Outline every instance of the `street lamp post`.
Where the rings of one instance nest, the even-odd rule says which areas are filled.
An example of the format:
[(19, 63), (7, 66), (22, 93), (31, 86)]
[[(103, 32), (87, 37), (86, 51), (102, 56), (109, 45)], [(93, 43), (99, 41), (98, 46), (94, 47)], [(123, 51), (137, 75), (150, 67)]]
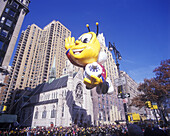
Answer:
[[(120, 61), (122, 57), (121, 56), (120, 52), (116, 49), (115, 44), (114, 42), (113, 45), (109, 42), (109, 47), (107, 48), (111, 51), (113, 51), (116, 59), (116, 64), (118, 72), (119, 77), (119, 79), (121, 75), (120, 74), (120, 70), (119, 66), (120, 64), (118, 62), (118, 58)], [(126, 123), (128, 126), (128, 120), (127, 107), (126, 102), (123, 102), (124, 111), (125, 115)], [(121, 84), (122, 95), (122, 99), (126, 98), (125, 97), (125, 93), (124, 93), (122, 85)]]

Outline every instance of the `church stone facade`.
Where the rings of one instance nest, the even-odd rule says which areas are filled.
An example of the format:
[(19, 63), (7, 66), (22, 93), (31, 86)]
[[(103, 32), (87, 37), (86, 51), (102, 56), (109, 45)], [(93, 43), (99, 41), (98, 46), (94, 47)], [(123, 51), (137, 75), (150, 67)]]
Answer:
[(80, 126), (88, 126), (93, 125), (93, 105), (91, 95), (91, 90), (87, 90), (84, 84), (83, 83), (83, 76), (81, 71), (78, 71), (80, 72), (74, 74), (70, 73), (70, 74), (54, 80), (50, 83), (43, 83), (41, 87), (41, 85), (34, 89), (34, 94), (36, 94), (37, 102), (34, 103), (33, 107), (33, 111), (31, 127), (41, 126), (45, 126), (47, 127), (52, 125), (53, 126), (69, 126), (73, 124), (76, 124)]

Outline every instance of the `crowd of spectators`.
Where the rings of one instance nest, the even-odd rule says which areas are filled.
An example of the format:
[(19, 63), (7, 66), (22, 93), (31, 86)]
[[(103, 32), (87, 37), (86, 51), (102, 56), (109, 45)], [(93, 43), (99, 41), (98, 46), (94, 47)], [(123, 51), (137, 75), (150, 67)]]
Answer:
[(169, 136), (169, 131), (168, 127), (163, 127), (153, 126), (149, 125), (144, 128), (140, 127), (139, 125), (133, 124), (129, 124), (128, 127), (126, 125), (122, 125), (118, 124), (120, 125), (111, 125), (97, 126), (89, 127), (83, 128), (85, 127), (79, 127), (75, 125), (70, 127), (61, 127), (63, 126), (57, 127), (38, 127), (34, 128), (26, 127), (21, 129), (17, 128), (14, 129), (9, 131), (7, 130), (0, 131), (0, 136)]

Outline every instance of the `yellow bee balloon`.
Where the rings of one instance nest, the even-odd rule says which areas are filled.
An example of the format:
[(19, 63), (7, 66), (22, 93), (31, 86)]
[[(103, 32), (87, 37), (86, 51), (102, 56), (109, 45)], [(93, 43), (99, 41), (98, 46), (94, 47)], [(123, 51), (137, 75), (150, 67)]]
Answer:
[(85, 68), (84, 69), (84, 83), (86, 84), (86, 88), (90, 89), (97, 86), (98, 88), (98, 89), (102, 90), (102, 93), (107, 93), (108, 87), (108, 83), (105, 81), (107, 77), (106, 71), (104, 67), (102, 66), (98, 60), (99, 60), (99, 55), (101, 58), (100, 51), (100, 44), (98, 38), (97, 40), (98, 32), (98, 23), (96, 23), (97, 27), (97, 33), (91, 32), (90, 33), (89, 25), (86, 25), (89, 31), (88, 33), (85, 33), (80, 36), (75, 42), (75, 37), (69, 37), (65, 39), (65, 44), (66, 54), (71, 63), (77, 66)]

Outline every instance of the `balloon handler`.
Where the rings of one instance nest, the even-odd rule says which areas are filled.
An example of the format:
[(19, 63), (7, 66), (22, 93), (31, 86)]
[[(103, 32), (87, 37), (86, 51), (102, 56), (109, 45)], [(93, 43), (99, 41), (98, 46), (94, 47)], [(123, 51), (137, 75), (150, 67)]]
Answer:
[[(112, 93), (113, 91), (113, 86), (112, 89), (108, 89), (111, 84), (110, 80), (107, 80), (107, 74), (106, 70), (102, 64), (103, 63), (107, 60), (107, 54), (104, 52), (99, 50), (101, 49), (100, 44), (101, 38), (99, 34), (98, 36), (98, 23), (96, 23), (97, 28), (97, 32), (95, 33), (90, 31), (89, 25), (86, 25), (89, 31), (88, 33), (85, 33), (80, 36), (76, 42), (74, 37), (69, 37), (65, 39), (65, 44), (66, 54), (71, 63), (77, 66), (85, 68), (84, 69), (84, 75), (83, 73), (84, 79), (84, 84), (85, 84), (87, 89), (91, 89), (95, 87), (96, 87), (96, 89), (97, 93), (101, 94)], [(109, 84), (110, 81), (110, 85)]]

